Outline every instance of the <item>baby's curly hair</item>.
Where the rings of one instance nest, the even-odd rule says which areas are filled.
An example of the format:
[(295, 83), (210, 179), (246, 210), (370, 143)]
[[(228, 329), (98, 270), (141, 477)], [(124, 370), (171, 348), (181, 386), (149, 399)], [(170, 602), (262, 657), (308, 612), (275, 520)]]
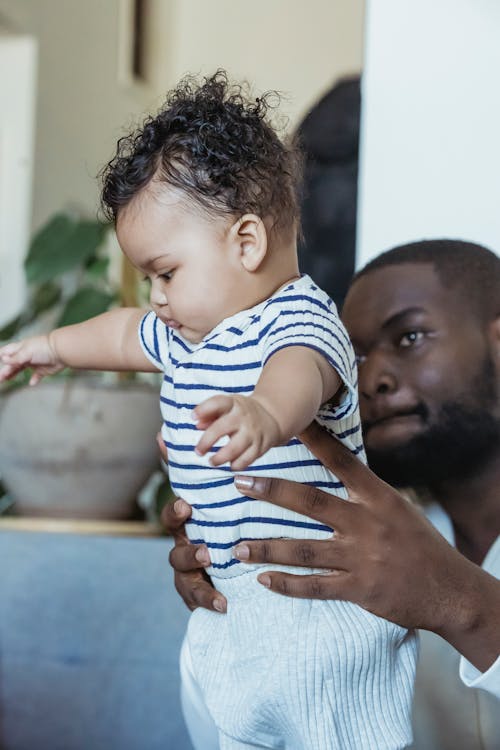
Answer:
[(277, 92), (270, 92), (252, 100), (247, 94), (247, 86), (230, 84), (225, 71), (219, 70), (200, 84), (194, 76), (187, 76), (169, 93), (165, 104), (155, 116), (149, 116), (138, 130), (118, 141), (116, 154), (102, 172), (102, 206), (107, 217), (115, 222), (119, 212), (154, 178), (180, 190), (206, 211), (229, 215), (254, 213), (262, 218), (270, 217), (276, 230), (297, 228), (299, 216), (298, 194), (302, 170), (301, 152), (293, 142), (286, 143), (280, 139), (269, 118), (269, 112), (280, 102)]

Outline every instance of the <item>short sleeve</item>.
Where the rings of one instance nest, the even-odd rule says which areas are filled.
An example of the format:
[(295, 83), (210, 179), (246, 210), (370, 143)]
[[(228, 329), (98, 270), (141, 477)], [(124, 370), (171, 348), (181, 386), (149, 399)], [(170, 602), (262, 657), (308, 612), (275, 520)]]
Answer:
[(165, 327), (153, 312), (148, 312), (142, 319), (139, 325), (138, 333), (140, 344), (145, 355), (158, 369), (164, 371), (168, 360), (167, 354), (168, 350), (168, 334)]
[(338, 374), (343, 382), (345, 389), (339, 404), (332, 409), (336, 416), (347, 417), (357, 409), (358, 403), (356, 389), (356, 369), (354, 352), (348, 335), (339, 318), (334, 304), (325, 294), (317, 295), (318, 287), (312, 286), (308, 290), (276, 300), (279, 304), (269, 306), (263, 319), (264, 332), (262, 362), (264, 366), (271, 356), (281, 349), (292, 346), (308, 347), (321, 353)]

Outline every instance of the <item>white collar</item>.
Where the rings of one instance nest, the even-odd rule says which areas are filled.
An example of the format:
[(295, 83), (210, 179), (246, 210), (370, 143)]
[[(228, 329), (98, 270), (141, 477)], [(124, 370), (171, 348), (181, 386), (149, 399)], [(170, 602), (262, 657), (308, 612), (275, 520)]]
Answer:
[[(425, 515), (441, 535), (453, 546), (455, 546), (455, 538), (453, 526), (450, 518), (441, 505), (434, 503), (424, 508)], [(490, 548), (483, 562), (481, 567), (492, 574), (495, 570), (497, 576), (500, 569), (500, 535)]]

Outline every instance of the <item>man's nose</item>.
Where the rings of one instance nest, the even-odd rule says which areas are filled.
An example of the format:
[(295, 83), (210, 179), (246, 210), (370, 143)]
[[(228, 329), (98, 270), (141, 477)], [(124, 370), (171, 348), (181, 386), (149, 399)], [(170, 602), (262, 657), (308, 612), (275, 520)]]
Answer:
[(371, 399), (378, 395), (382, 395), (390, 393), (396, 390), (397, 386), (397, 380), (395, 369), (388, 356), (381, 352), (371, 352), (359, 366), (358, 385), (360, 395), (366, 399)]
[(161, 307), (167, 305), (167, 297), (165, 292), (158, 280), (154, 279), (152, 282), (150, 294), (150, 302), (153, 307)]

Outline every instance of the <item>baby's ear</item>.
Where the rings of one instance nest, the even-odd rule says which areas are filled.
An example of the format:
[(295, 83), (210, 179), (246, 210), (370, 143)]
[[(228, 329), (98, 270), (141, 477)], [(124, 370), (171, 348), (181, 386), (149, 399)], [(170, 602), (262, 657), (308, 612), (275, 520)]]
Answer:
[(239, 253), (240, 262), (247, 271), (254, 272), (258, 270), (266, 256), (268, 245), (266, 228), (261, 218), (254, 214), (246, 214), (239, 218), (231, 228), (232, 239), (236, 246)]

